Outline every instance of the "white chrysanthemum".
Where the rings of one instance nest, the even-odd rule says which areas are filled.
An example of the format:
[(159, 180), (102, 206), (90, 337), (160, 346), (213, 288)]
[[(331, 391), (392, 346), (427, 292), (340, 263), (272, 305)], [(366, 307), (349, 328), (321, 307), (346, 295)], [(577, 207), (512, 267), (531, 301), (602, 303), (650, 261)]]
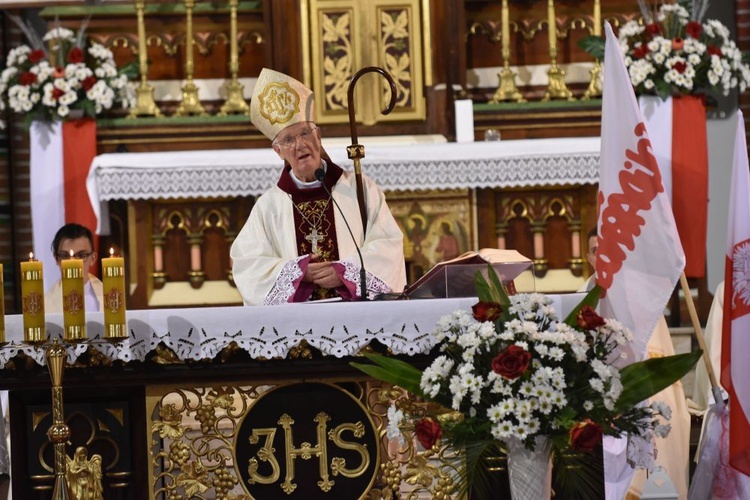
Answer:
[(395, 404), (392, 404), (389, 408), (387, 414), (388, 419), (387, 432), (387, 436), (389, 440), (397, 440), (399, 446), (403, 446), (405, 442), (403, 435), (400, 429), (401, 422), (403, 421), (404, 415), (402, 411), (396, 408)]
[(60, 104), (57, 109), (57, 114), (61, 117), (65, 117), (69, 114), (70, 110), (69, 107), (63, 104)]
[(584, 410), (589, 411), (593, 410), (594, 406), (593, 402), (586, 400), (583, 405)]
[(64, 40), (72, 42), (76, 41), (74, 32), (66, 28), (62, 27), (56, 27), (46, 33), (43, 38), (43, 41), (60, 40)]

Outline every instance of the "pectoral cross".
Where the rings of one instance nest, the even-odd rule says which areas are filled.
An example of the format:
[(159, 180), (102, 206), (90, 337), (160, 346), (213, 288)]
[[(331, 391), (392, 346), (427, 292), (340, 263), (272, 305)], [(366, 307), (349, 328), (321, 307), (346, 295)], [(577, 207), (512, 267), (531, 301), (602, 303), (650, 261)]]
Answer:
[(311, 242), (311, 250), (313, 254), (318, 254), (318, 242), (323, 241), (324, 237), (319, 233), (316, 227), (313, 227), (312, 230), (305, 238), (307, 241)]

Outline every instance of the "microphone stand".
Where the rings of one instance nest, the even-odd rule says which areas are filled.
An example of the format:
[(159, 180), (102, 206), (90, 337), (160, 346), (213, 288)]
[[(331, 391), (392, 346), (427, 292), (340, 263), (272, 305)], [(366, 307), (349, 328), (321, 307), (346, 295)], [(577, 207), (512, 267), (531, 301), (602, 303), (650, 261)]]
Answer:
[(314, 173), (316, 179), (319, 181), (341, 215), (344, 222), (356, 249), (361, 264), (360, 271), (360, 301), (367, 301), (366, 272), (362, 254), (344, 213), (328, 188), (324, 182), (325, 174), (325, 170), (322, 168), (318, 168)]

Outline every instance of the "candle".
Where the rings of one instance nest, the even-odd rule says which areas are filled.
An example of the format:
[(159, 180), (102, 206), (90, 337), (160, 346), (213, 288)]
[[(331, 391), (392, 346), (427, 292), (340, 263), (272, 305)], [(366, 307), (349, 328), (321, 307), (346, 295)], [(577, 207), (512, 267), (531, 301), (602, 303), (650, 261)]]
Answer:
[(124, 260), (122, 257), (114, 257), (114, 250), (110, 248), (110, 258), (102, 258), (103, 292), (103, 302), (105, 333), (105, 338), (117, 339), (127, 337), (125, 297)]
[(4, 295), (4, 287), (3, 266), (4, 265), (0, 264), (0, 343), (5, 343), (5, 318)]
[(502, 55), (504, 59), (509, 59), (510, 51), (510, 36), (509, 15), (508, 0), (503, 0), (502, 3), (501, 18), (502, 40)]
[(22, 306), (24, 330), (24, 340), (27, 342), (43, 342), (46, 338), (45, 325), (44, 302), (43, 267), (41, 262), (34, 259), (33, 253), (29, 253), (29, 260), (20, 264), (21, 274)]
[(594, 7), (594, 17), (593, 36), (601, 36), (602, 26), (601, 11), (600, 0), (595, 0)]
[(83, 260), (73, 258), (73, 251), (70, 250), (71, 258), (69, 259), (60, 261), (62, 278), (62, 292), (64, 323), (64, 338), (68, 341), (74, 341), (86, 339), (85, 322), (86, 324), (85, 311), (84, 288), (83, 275)]
[(554, 4), (554, 0), (548, 0), (548, 23), (549, 47), (551, 52), (556, 50), (556, 20)]

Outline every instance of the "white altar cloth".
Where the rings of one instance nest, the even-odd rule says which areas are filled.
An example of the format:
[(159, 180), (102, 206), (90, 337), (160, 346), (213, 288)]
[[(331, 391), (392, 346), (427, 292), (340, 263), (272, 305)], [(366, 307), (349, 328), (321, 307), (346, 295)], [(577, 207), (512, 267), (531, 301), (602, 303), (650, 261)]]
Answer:
[[(375, 339), (396, 354), (411, 355), (428, 352), (435, 344), (433, 332), (440, 318), (457, 310), (470, 311), (477, 298), (465, 298), (391, 301), (300, 303), (271, 306), (133, 310), (127, 312), (128, 338), (116, 344), (98, 340), (89, 343), (73, 344), (68, 348), (68, 361), (70, 365), (91, 346), (112, 360), (141, 361), (162, 342), (174, 351), (181, 360), (212, 359), (233, 341), (253, 358), (283, 358), (304, 340), (325, 355), (340, 357), (354, 355)], [(0, 350), (0, 368), (21, 351), (44, 365), (45, 348), (19, 344), (23, 339), (23, 315), (8, 315), (6, 319), (6, 339), (9, 343)], [(583, 294), (549, 295), (561, 319), (581, 300)], [(103, 313), (86, 313), (88, 339), (100, 339), (104, 333)], [(48, 337), (61, 338), (63, 330), (63, 315), (51, 314), (45, 318)]]
[[(362, 161), (363, 171), (372, 178), (386, 191), (441, 189), (517, 187), (575, 184), (590, 184), (598, 182), (598, 169), (600, 138), (558, 138), (486, 142), (367, 146), (367, 137), (359, 139), (366, 145), (366, 156)], [(281, 161), (272, 149), (240, 149), (242, 150), (183, 151), (152, 153), (115, 153), (99, 155), (93, 160), (87, 179), (87, 190), (99, 223), (97, 232), (106, 234), (106, 201), (118, 199), (163, 199), (238, 196), (257, 196), (275, 184), (279, 178)], [(328, 151), (333, 161), (345, 168), (351, 168), (351, 161), (347, 159), (345, 148), (336, 148)]]

